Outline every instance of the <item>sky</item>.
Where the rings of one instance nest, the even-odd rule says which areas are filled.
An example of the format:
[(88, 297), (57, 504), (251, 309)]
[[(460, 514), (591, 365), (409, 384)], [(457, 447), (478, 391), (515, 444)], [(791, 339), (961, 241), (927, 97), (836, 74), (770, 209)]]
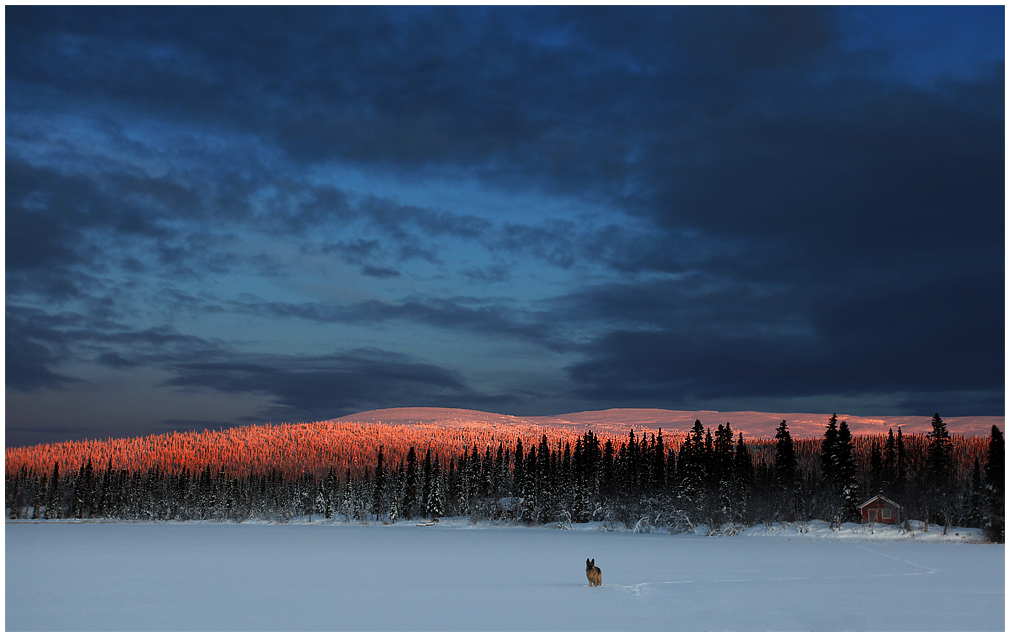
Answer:
[(618, 407), (941, 416), (1004, 415), (1004, 7), (63, 7), (7, 6), (5, 143), (6, 445), (334, 418), (370, 409), (413, 406), (458, 407), (518, 415), (542, 415)]

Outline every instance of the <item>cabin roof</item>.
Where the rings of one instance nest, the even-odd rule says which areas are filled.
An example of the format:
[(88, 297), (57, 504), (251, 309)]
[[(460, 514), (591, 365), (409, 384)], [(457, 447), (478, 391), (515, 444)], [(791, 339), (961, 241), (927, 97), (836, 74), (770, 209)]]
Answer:
[(859, 505), (860, 509), (872, 503), (876, 500), (882, 500), (897, 508), (901, 509), (901, 505), (897, 504), (897, 503), (882, 495), (876, 495), (871, 498), (865, 502)]

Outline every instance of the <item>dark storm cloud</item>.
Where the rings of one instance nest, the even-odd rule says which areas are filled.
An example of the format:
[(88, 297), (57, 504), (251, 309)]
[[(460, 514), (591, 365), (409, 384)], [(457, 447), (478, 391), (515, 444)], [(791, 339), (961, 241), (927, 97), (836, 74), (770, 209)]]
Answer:
[(234, 312), (282, 320), (297, 319), (315, 322), (354, 325), (372, 325), (395, 321), (420, 324), (450, 330), (466, 330), (481, 335), (499, 339), (503, 337), (525, 340), (555, 351), (571, 349), (571, 341), (558, 333), (545, 315), (536, 312), (515, 310), (507, 301), (496, 302), (492, 300), (460, 297), (447, 299), (405, 299), (392, 303), (374, 300), (344, 305), (316, 303), (287, 303), (266, 301), (248, 295), (244, 298), (228, 303), (229, 309)]
[(179, 363), (172, 366), (173, 375), (167, 382), (168, 386), (199, 391), (212, 390), (229, 393), (252, 393), (267, 396), (272, 403), (260, 416), (317, 419), (330, 418), (393, 404), (430, 406), (450, 404), (459, 405), (484, 405), (508, 402), (509, 396), (487, 396), (473, 391), (457, 374), (434, 365), (419, 363), (401, 355), (375, 350), (357, 350), (312, 357), (233, 354), (212, 360)]
[[(99, 321), (73, 312), (52, 315), (30, 308), (8, 306), (6, 318), (7, 388), (25, 392), (62, 387), (87, 381), (55, 372), (56, 367), (70, 363), (91, 363), (119, 370), (147, 367), (168, 376), (163, 386), (189, 391), (214, 391), (232, 394), (253, 394), (267, 397), (270, 406), (245, 420), (288, 418), (324, 419), (388, 405), (390, 400), (398, 404), (432, 406), (449, 404), (474, 408), (492, 408), (511, 403), (513, 396), (475, 391), (455, 372), (436, 365), (416, 362), (406, 355), (378, 350), (364, 349), (313, 356), (239, 352), (234, 345), (182, 334), (167, 325), (135, 331), (116, 323)], [(32, 429), (37, 434), (45, 429)]]
[(209, 355), (220, 355), (223, 346), (195, 336), (182, 334), (168, 325), (141, 329), (136, 329), (122, 323), (102, 318), (97, 314), (88, 315), (72, 312), (53, 314), (34, 308), (7, 304), (5, 317), (7, 386), (23, 392), (55, 387), (75, 382), (84, 382), (81, 378), (66, 376), (56, 371), (59, 366), (71, 363), (93, 363), (117, 369), (145, 366), (162, 366), (171, 362)]
[(155, 179), (120, 173), (65, 172), (7, 157), (6, 219), (6, 268), (9, 291), (18, 294), (40, 294), (57, 299), (81, 297), (101, 291), (102, 285), (95, 277), (118, 269), (116, 261), (123, 262), (122, 271), (136, 273), (144, 270), (144, 263), (122, 254), (124, 250), (144, 246), (157, 257), (155, 265), (166, 275), (194, 274), (198, 271), (219, 271), (237, 263), (238, 256), (220, 249), (227, 238), (208, 230), (186, 231), (175, 226), (172, 222), (199, 214), (201, 198), (179, 182), (162, 178)]
[[(585, 344), (584, 359), (567, 369), (585, 399), (605, 397), (620, 403), (688, 404), (721, 398), (792, 398), (879, 393), (895, 395), (894, 409), (921, 414), (962, 403), (956, 410), (998, 414), (1003, 392), (1003, 361), (994, 345), (1003, 343), (1002, 299), (992, 293), (1003, 281), (994, 270), (988, 277), (970, 282), (953, 278), (897, 287), (888, 282), (860, 288), (857, 292), (827, 288), (796, 294), (788, 288), (745, 287), (716, 281), (692, 281), (636, 286), (613, 286), (561, 300), (566, 313), (591, 313), (616, 327)], [(981, 314), (959, 311), (965, 307), (988, 309)]]
[(35, 340), (26, 337), (8, 326), (6, 331), (5, 352), (5, 360), (6, 386), (11, 389), (22, 391), (31, 391), (44, 388), (59, 388), (71, 383), (80, 382), (80, 379), (56, 373), (53, 368), (60, 362), (59, 357), (49, 348)]
[[(1003, 64), (968, 63), (965, 39), (937, 44), (957, 74), (930, 66), (904, 41), (934, 51), (916, 32), (888, 41), (853, 42), (841, 7), (501, 7), (119, 8), (14, 6), (7, 9), (7, 326), (8, 386), (21, 390), (72, 382), (58, 371), (63, 362), (84, 360), (119, 369), (147, 365), (173, 370), (177, 386), (270, 394), (280, 409), (326, 410), (381, 403), (378, 378), (396, 365), (382, 356), (341, 354), (302, 361), (327, 381), (314, 382), (293, 358), (239, 358), (231, 345), (163, 328), (130, 326), (146, 310), (125, 295), (140, 278), (157, 278), (159, 308), (193, 317), (227, 314), (364, 326), (396, 322), (455, 330), (496, 341), (514, 339), (573, 355), (567, 378), (584, 399), (687, 408), (690, 400), (745, 396), (794, 397), (892, 392), (892, 404), (932, 413), (931, 400), (958, 412), (999, 404), (1003, 379), (1004, 75)], [(293, 264), (248, 246), (263, 237), (290, 242), (301, 255), (331, 257), (381, 287), (413, 281), (416, 268), (439, 269), (439, 285), (426, 281), (412, 298), (336, 303), (186, 287), (215, 274), (290, 277)], [(358, 189), (341, 183), (342, 167), (436, 183), (474, 182), (486, 193), (560, 198), (588, 211), (538, 220), (526, 209), (492, 216), (465, 205), (417, 205), (408, 195)], [(426, 369), (406, 355), (387, 401), (480, 401), (447, 360)], [(501, 300), (468, 299), (452, 292), (451, 276), (504, 287)], [(578, 282), (566, 290), (545, 287), (540, 301), (520, 303), (518, 286), (560, 273)], [(887, 16), (895, 33), (918, 8), (900, 8)], [(469, 261), (453, 262), (451, 245), (464, 245)], [(87, 305), (76, 314), (56, 309), (72, 301)], [(327, 383), (350, 389), (325, 399)]]

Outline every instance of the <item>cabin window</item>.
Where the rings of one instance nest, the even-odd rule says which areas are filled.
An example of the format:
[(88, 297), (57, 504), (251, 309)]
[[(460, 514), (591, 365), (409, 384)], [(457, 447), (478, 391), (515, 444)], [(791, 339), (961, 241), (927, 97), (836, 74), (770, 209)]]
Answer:
[(892, 513), (890, 509), (886, 508), (882, 509), (881, 510), (881, 518), (884, 519), (890, 518), (892, 517)]

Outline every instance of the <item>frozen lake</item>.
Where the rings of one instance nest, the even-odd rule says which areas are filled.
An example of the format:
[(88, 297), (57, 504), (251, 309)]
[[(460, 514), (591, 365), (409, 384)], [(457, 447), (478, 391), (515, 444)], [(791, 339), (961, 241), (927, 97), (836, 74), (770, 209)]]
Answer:
[[(382, 525), (158, 523), (6, 523), (6, 631), (101, 631), (124, 630), (187, 631), (410, 631), (414, 630), (605, 631), (894, 631), (1005, 630), (1005, 554), (1003, 545), (901, 541), (836, 541), (772, 536), (713, 538), (689, 535), (610, 533), (584, 528), (573, 530), (477, 526), (452, 522), (424, 528), (412, 524)], [(603, 587), (587, 587), (585, 558), (593, 558), (603, 572)]]

